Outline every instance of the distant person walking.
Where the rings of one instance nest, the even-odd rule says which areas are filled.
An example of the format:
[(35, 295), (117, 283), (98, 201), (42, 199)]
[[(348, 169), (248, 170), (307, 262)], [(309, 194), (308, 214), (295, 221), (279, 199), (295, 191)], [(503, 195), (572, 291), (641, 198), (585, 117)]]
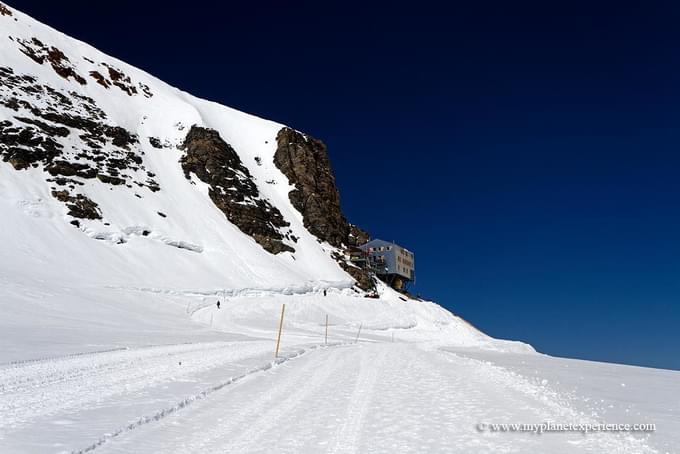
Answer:
[(216, 305), (217, 305), (218, 310), (220, 309), (220, 305), (221, 305), (220, 301), (217, 301)]
[(324, 288), (323, 293), (324, 297), (327, 296), (327, 290), (325, 289)]

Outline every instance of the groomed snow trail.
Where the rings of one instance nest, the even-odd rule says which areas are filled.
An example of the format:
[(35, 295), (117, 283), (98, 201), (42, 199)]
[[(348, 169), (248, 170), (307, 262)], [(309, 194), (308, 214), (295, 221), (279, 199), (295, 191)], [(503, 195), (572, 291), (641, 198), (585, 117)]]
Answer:
[[(255, 364), (262, 363), (271, 355), (271, 341), (251, 341), (247, 342), (215, 342), (168, 345), (90, 353), (0, 366), (0, 452), (59, 452), (62, 446), (70, 448), (79, 440), (84, 443), (91, 440), (80, 438), (99, 436), (134, 417), (161, 409), (183, 397), (203, 390), (210, 384), (230, 373), (237, 373), (248, 366), (248, 361)], [(36, 429), (54, 443), (46, 446), (30, 442)]]
[(588, 418), (573, 410), (567, 399), (493, 364), (437, 350), (428, 350), (413, 344), (365, 343), (315, 350), (301, 357), (242, 380), (181, 411), (110, 440), (97, 447), (96, 452), (109, 453), (323, 453), (521, 452), (594, 453), (608, 452), (627, 453), (654, 452), (643, 439), (627, 435), (603, 434), (554, 434), (532, 435), (507, 433), (491, 434), (478, 432), (476, 423), (540, 423), (548, 420), (557, 421), (585, 422)]

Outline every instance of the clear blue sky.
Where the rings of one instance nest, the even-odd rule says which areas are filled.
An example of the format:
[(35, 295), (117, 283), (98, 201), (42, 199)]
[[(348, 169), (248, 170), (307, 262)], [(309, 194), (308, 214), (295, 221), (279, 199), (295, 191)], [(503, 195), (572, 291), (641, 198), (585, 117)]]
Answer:
[(187, 2), (16, 1), (9, 4), (194, 94), (304, 130), (328, 143), (347, 217), (379, 237), (402, 243), (416, 253), (418, 281), (415, 291), (431, 297), (491, 335), (527, 341), (545, 354), (680, 369), (680, 26), (680, 6), (675, 2), (533, 4), (454, 2), (445, 7), (421, 2), (366, 7), (360, 3), (262, 2), (250, 6), (198, 0)]

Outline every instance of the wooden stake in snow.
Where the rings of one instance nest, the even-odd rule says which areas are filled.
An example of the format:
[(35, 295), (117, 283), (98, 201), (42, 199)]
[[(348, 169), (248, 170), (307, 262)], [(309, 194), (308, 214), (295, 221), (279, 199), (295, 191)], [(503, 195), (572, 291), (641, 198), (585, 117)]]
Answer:
[(329, 343), (328, 342), (328, 314), (326, 314), (325, 327), (325, 344)]
[(281, 316), (280, 321), (277, 339), (276, 349), (275, 354), (275, 358), (279, 357), (278, 356), (279, 350), (282, 331), (285, 309), (285, 304), (282, 304)]
[(355, 343), (357, 343), (359, 339), (360, 334), (362, 327), (363, 324), (361, 323), (359, 328), (358, 331), (355, 341)]

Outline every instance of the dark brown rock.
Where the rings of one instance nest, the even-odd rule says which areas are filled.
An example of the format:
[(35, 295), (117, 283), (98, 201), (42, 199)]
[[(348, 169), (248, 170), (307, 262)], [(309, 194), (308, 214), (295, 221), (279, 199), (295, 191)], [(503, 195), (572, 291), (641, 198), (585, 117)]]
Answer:
[(23, 123), (33, 125), (37, 127), (41, 130), (47, 134), (51, 136), (62, 137), (67, 137), (70, 133), (69, 129), (64, 127), (54, 126), (42, 121), (35, 119), (20, 117), (13, 117), (17, 120)]
[(149, 86), (141, 82), (139, 82), (139, 86), (145, 97), (150, 98), (154, 95), (153, 94)]
[(320, 141), (290, 128), (282, 128), (277, 135), (277, 148), (274, 159), (276, 165), (296, 188), (288, 194), (293, 206), (302, 213), (305, 226), (312, 234), (336, 247), (341, 247), (347, 243), (350, 228), (340, 206), (340, 199), (328, 156), (326, 146)]
[(72, 78), (82, 85), (87, 85), (86, 80), (76, 72), (67, 56), (60, 50), (54, 46), (49, 47), (34, 37), (30, 40), (16, 39), (21, 46), (20, 51), (37, 63), (42, 64), (47, 61), (58, 75), (66, 79)]
[(238, 155), (232, 147), (222, 139), (217, 131), (193, 125), (188, 133), (182, 146), (186, 153), (180, 161), (187, 180), (193, 174), (210, 187), (209, 196), (214, 203), (226, 216), (228, 220), (242, 231), (253, 238), (268, 252), (275, 254), (285, 251), (294, 252), (294, 249), (282, 241), (289, 225), (284, 219), (280, 211), (266, 200), (260, 197), (259, 192), (248, 170), (242, 163)]
[(13, 14), (11, 10), (4, 5), (5, 4), (0, 3), (0, 15), (7, 16), (12, 16)]
[(59, 191), (52, 191), (52, 196), (56, 199), (66, 204), (67, 208), (69, 209), (68, 214), (73, 217), (83, 219), (89, 219), (93, 220), (102, 219), (99, 209), (97, 204), (82, 194), (71, 195), (67, 190), (63, 190)]
[(159, 139), (155, 137), (149, 137), (148, 139), (151, 146), (157, 149), (162, 149), (163, 147)]
[(356, 247), (367, 243), (370, 239), (370, 235), (365, 231), (354, 224), (350, 224), (350, 231), (348, 237), (348, 245), (352, 247), (352, 246)]
[(375, 283), (375, 277), (368, 271), (366, 269), (360, 268), (348, 262), (343, 254), (338, 252), (332, 253), (332, 258), (336, 260), (342, 269), (354, 278), (358, 287), (368, 292), (372, 292), (376, 290)]
[[(282, 128), (277, 135), (277, 148), (274, 159), (276, 165), (296, 188), (289, 193), (291, 204), (302, 213), (305, 227), (320, 240), (324, 240), (342, 250), (364, 244), (370, 239), (369, 234), (358, 227), (348, 223), (341, 210), (339, 194), (325, 144), (319, 140), (289, 128)], [(333, 257), (343, 269), (357, 281), (357, 286), (367, 291), (375, 291), (375, 280), (369, 271), (348, 263), (343, 253), (333, 253)]]
[[(12, 68), (0, 67), (0, 104), (20, 113), (15, 116), (13, 121), (0, 121), (0, 159), (11, 164), (18, 170), (42, 167), (46, 173), (46, 180), (64, 188), (74, 189), (85, 180), (97, 178), (104, 184), (129, 186), (133, 183), (155, 192), (161, 190), (153, 175), (145, 169), (137, 136), (124, 128), (111, 123), (92, 98), (75, 92), (58, 89), (39, 83), (34, 76), (15, 73)], [(61, 52), (51, 50), (37, 39), (23, 42), (27, 46), (24, 50), (38, 63), (44, 62), (68, 64), (68, 60)], [(100, 216), (95, 202), (80, 196), (67, 199), (63, 196), (59, 196), (74, 216), (95, 219)], [(120, 76), (123, 82), (126, 76)]]
[(97, 171), (85, 164), (60, 160), (56, 160), (49, 163), (45, 168), (50, 175), (55, 176), (62, 176), (69, 177), (76, 176), (87, 179), (95, 178), (97, 175)]
[(41, 131), (31, 127), (13, 127), (9, 121), (4, 121), (0, 123), (0, 156), (2, 156), (3, 161), (11, 163), (15, 169), (20, 170), (33, 166), (37, 166), (38, 163), (50, 161), (60, 154), (63, 146), (50, 137), (45, 136)]
[(100, 174), (98, 174), (97, 177), (101, 182), (113, 185), (121, 185), (125, 183), (124, 179), (108, 175)]
[(120, 70), (112, 66), (105, 63), (102, 63), (108, 70), (109, 77), (111, 81), (111, 83), (119, 88), (130, 96), (137, 95), (137, 88), (133, 85), (130, 77), (126, 75)]
[(108, 89), (111, 85), (111, 82), (103, 76), (100, 72), (96, 71), (90, 71), (90, 75), (95, 79), (97, 83)]

